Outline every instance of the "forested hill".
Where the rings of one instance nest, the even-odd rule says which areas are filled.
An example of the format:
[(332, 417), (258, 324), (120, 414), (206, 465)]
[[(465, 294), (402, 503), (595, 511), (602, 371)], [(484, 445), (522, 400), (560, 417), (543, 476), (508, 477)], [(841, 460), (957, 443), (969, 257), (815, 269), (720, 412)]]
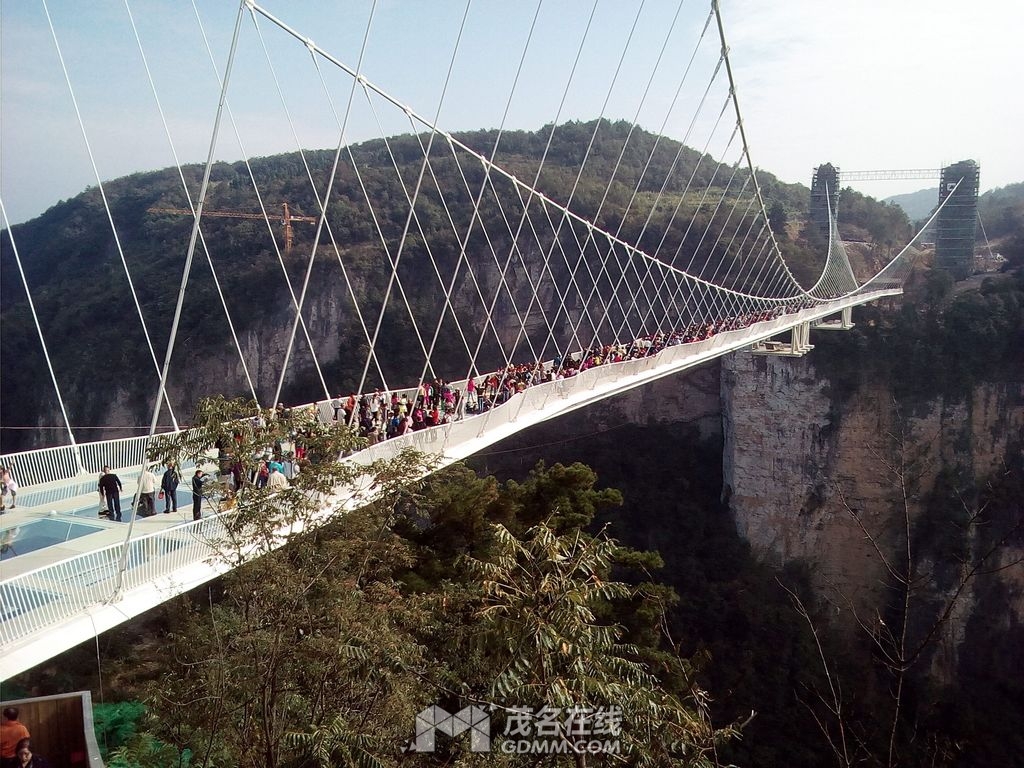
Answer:
[[(1024, 183), (1016, 183), (993, 189), (979, 196), (978, 201), (978, 215), (983, 229), (982, 238), (997, 242), (1014, 236), (1024, 230)], [(900, 206), (911, 219), (922, 222), (928, 218), (938, 204), (938, 188), (933, 188), (887, 198), (884, 201)]]
[[(156, 388), (156, 367), (143, 335), (121, 257), (129, 269), (158, 360), (163, 360), (191, 227), (191, 217), (150, 211), (151, 207), (188, 208), (176, 168), (127, 176), (104, 185), (118, 237), (112, 234), (98, 189), (91, 188), (12, 231), (73, 425), (146, 425)], [(703, 226), (684, 229), (703, 190), (717, 188), (715, 161), (620, 121), (565, 124), (551, 130), (503, 132), (495, 162), (521, 179), (533, 181), (544, 158), (537, 185), (547, 196), (652, 253), (659, 249), (691, 253), (701, 247)], [(204, 216), (202, 232), (234, 322), (261, 396), (273, 397), (281, 349), (276, 334), (290, 331), (289, 298), (281, 273), (283, 264), (294, 286), (302, 285), (316, 224), (294, 222), (294, 246), (280, 263), (272, 236), (282, 249), (281, 204), (287, 203), (293, 215), (312, 217), (319, 211), (309, 181), (325, 190), (335, 154), (330, 149), (215, 165), (205, 211), (259, 213), (262, 201), (274, 219), (271, 234), (265, 220)], [(367, 349), (350, 294), (375, 318), (391, 272), (380, 241), (397, 245), (410, 211), (404, 194), (416, 187), (427, 137), (409, 134), (355, 145), (339, 167), (328, 206), (328, 221), (346, 270), (343, 275), (331, 240), (325, 234), (314, 267), (308, 320), (328, 386), (343, 391), (356, 386)], [(468, 221), (484, 171), (436, 140), (416, 211), (426, 237), (413, 232), (404, 249), (399, 275), (415, 315), (435, 327), (444, 290), (429, 262), (431, 254), (442, 270), (455, 264), (460, 246), (447, 217)], [(208, 262), (200, 248), (191, 275), (169, 383), (172, 401), (185, 405), (211, 391), (237, 395), (247, 389)], [(0, 351), (7, 363), (0, 387), (4, 427), (59, 424), (57, 404), (14, 261), (9, 237), (3, 236), (0, 254), (4, 295)], [(804, 232), (809, 190), (758, 173), (772, 223), (798, 277), (811, 283), (820, 268), (822, 249)], [(901, 210), (844, 192), (844, 227), (884, 245), (906, 241), (910, 228)], [(380, 349), (389, 383), (418, 378), (423, 363), (405, 315), (389, 310), (384, 317)], [(290, 366), (284, 396), (293, 403), (323, 396), (307, 351), (299, 350)], [(7, 451), (67, 440), (63, 433), (4, 429), (0, 449)], [(511, 238), (493, 196), (484, 199), (480, 215), (498, 252)], [(485, 281), (496, 281), (494, 263), (478, 226), (467, 249)], [(437, 341), (436, 361), (464, 375), (466, 368), (455, 347), (451, 324)], [(497, 137), (495, 130), (460, 134), (457, 139), (488, 157)], [(507, 183), (500, 191), (506, 218), (516, 221), (523, 210)], [(477, 327), (467, 288), (453, 297), (463, 322)], [(193, 200), (197, 197), (203, 168), (194, 164), (183, 169)], [(80, 433), (78, 440), (102, 439), (128, 433), (107, 430)], [(664, 194), (646, 228), (647, 211), (658, 194)], [(496, 353), (485, 346), (480, 360), (496, 362)], [(495, 317), (500, 325), (509, 308), (499, 304)], [(577, 183), (578, 170), (593, 140), (587, 163)], [(636, 188), (637, 199), (622, 219)], [(520, 271), (532, 268), (525, 255)]]
[(978, 203), (979, 217), (984, 227), (984, 235), (991, 241), (1003, 241), (1014, 237), (1021, 238), (1024, 231), (1024, 181), (994, 189), (980, 196)]

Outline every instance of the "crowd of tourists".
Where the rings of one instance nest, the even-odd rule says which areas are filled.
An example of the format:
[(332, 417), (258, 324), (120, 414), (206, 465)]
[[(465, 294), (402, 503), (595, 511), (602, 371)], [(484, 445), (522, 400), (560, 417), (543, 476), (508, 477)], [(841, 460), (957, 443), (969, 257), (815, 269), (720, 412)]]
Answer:
[(533, 385), (570, 378), (594, 367), (652, 356), (670, 346), (704, 341), (719, 333), (738, 330), (811, 306), (809, 299), (797, 304), (739, 314), (708, 322), (694, 323), (667, 333), (660, 332), (640, 337), (629, 343), (595, 345), (580, 353), (556, 357), (549, 363), (539, 362), (511, 365), (487, 374), (467, 379), (463, 388), (439, 378), (424, 381), (416, 390), (387, 393), (377, 389), (372, 394), (340, 396), (330, 402), (334, 420), (349, 424), (371, 443), (450, 423), (465, 416), (483, 413), (503, 403)]
[[(332, 421), (346, 423), (372, 443), (454, 422), (468, 415), (483, 414), (535, 385), (574, 377), (595, 367), (649, 357), (671, 346), (705, 341), (720, 333), (738, 330), (805, 308), (810, 302), (735, 315), (708, 322), (692, 323), (678, 330), (642, 336), (629, 343), (594, 345), (580, 353), (554, 357), (553, 361), (510, 365), (487, 374), (467, 379), (463, 387), (438, 378), (424, 381), (417, 389), (386, 393), (378, 389), (369, 394), (335, 398), (329, 403)], [(287, 445), (276, 444), (257, 457), (257, 467), (247, 474), (232, 445), (217, 444), (219, 472), (230, 498), (247, 483), (273, 490), (288, 488), (307, 453), (302, 434), (295, 434)], [(140, 516), (155, 514), (155, 493), (164, 501), (164, 513), (177, 511), (176, 491), (181, 479), (175, 464), (169, 463), (160, 480), (145, 467), (139, 481)], [(101, 516), (121, 521), (119, 498), (122, 488), (118, 477), (105, 466), (99, 480)], [(199, 520), (206, 478), (199, 468), (192, 479), (193, 517)], [(13, 508), (18, 487), (9, 470), (0, 467), (1, 510), (8, 494)], [(281, 418), (289, 411), (280, 403), (269, 418)]]
[[(700, 342), (724, 332), (739, 330), (811, 306), (809, 299), (797, 304), (734, 315), (713, 321), (693, 323), (679, 329), (642, 336), (629, 343), (596, 344), (578, 354), (556, 355), (552, 361), (510, 365), (484, 375), (472, 377), (460, 386), (439, 378), (424, 381), (417, 389), (389, 392), (378, 390), (368, 394), (334, 398), (329, 404), (330, 419), (350, 425), (363, 437), (373, 443), (456, 421), (467, 415), (483, 414), (537, 384), (572, 378), (592, 368), (653, 356), (670, 346)], [(258, 458), (256, 469), (247, 477), (231, 446), (218, 445), (219, 473), (233, 492), (247, 483), (278, 490), (288, 487), (306, 457), (303, 436), (299, 433), (288, 446), (275, 445)], [(140, 479), (140, 507), (144, 516), (155, 514), (155, 493), (164, 501), (164, 513), (178, 510), (175, 491), (182, 479), (173, 463), (168, 465), (159, 481), (145, 468)], [(101, 515), (120, 521), (119, 496), (122, 488), (119, 480), (106, 466), (99, 482)], [(16, 505), (17, 485), (9, 468), (0, 467), (0, 510), (4, 509), (9, 496), (11, 509)], [(192, 482), (194, 502), (200, 501), (205, 478), (199, 470)], [(288, 410), (279, 403), (274, 415), (281, 417)], [(198, 502), (193, 515), (198, 519), (200, 512)]]

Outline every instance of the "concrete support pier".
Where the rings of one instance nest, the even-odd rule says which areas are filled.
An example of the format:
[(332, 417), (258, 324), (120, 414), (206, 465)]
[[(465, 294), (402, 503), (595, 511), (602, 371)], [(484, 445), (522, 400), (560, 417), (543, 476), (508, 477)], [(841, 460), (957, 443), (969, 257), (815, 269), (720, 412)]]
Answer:
[(852, 320), (852, 307), (846, 307), (841, 311), (839, 319), (819, 320), (814, 325), (815, 330), (826, 330), (847, 331), (854, 327)]
[(788, 344), (784, 342), (768, 340), (756, 343), (749, 350), (754, 354), (793, 357), (801, 357), (814, 348), (810, 341), (810, 321), (793, 326), (790, 332), (790, 340)]

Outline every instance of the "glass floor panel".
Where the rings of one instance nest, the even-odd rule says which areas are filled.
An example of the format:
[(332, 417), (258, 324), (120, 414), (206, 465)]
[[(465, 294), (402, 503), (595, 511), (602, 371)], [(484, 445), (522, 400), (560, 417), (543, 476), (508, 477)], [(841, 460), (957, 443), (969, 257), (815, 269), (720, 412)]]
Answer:
[(0, 530), (0, 559), (5, 560), (102, 530), (103, 527), (56, 519), (43, 518), (29, 521), (17, 526), (11, 526)]

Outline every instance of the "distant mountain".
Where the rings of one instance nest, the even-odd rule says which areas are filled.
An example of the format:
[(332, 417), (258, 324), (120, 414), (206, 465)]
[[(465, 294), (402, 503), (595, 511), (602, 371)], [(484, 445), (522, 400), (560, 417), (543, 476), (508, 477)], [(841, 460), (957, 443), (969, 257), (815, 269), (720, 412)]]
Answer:
[(1024, 181), (991, 190), (980, 196), (978, 203), (979, 216), (985, 228), (985, 236), (992, 241), (1013, 237), (1021, 237), (1024, 232)]
[[(217, 163), (212, 169), (202, 232), (209, 258), (197, 252), (182, 308), (168, 392), (179, 405), (213, 393), (237, 395), (255, 388), (263, 401), (308, 402), (324, 395), (325, 380), (332, 392), (351, 392), (360, 386), (369, 333), (378, 335), (368, 388), (421, 377), (429, 344), (434, 375), (460, 379), (471, 368), (494, 370), (517, 344), (543, 350), (550, 322), (553, 345), (609, 331), (582, 327), (603, 308), (593, 286), (603, 277), (577, 268), (584, 250), (595, 259), (608, 257), (570, 225), (557, 230), (558, 255), (549, 261), (555, 236), (524, 250), (510, 246), (517, 220), (544, 226), (552, 212), (536, 203), (526, 216), (523, 197), (507, 182), (494, 181), (478, 204), (466, 190), (484, 183), (482, 168), (450, 154), (431, 161), (430, 182), (419, 199), (412, 232), (406, 195), (422, 170), (423, 138), (409, 134), (352, 145), (349, 161), (339, 165), (328, 213), (330, 235), (321, 240), (309, 272), (316, 227), (298, 225), (290, 252), (277, 222), (216, 214), (261, 211), (245, 163)], [(0, 361), (0, 443), (6, 452), (62, 440), (60, 433), (10, 427), (61, 424), (60, 413), (14, 256), (16, 243), (72, 424), (99, 426), (148, 424), (152, 410), (154, 357), (161, 357), (176, 309), (176, 294), (193, 222), (176, 212), (188, 206), (175, 168), (107, 181), (104, 193), (118, 230), (116, 242), (99, 191), (93, 187), (0, 235)], [(712, 159), (619, 121), (560, 124), (552, 140), (550, 130), (503, 132), (496, 163), (520, 178), (534, 179), (550, 200), (570, 200), (573, 211), (650, 253), (680, 254), (693, 268), (713, 275), (741, 237), (721, 235), (741, 223)], [(810, 286), (819, 275), (826, 245), (819, 232), (806, 232), (808, 190), (761, 172), (760, 181), (776, 234), (795, 278)], [(330, 149), (252, 159), (250, 166), (264, 202), (289, 202), (291, 215), (306, 218), (319, 209), (307, 178), (328, 179), (335, 160)], [(903, 212), (851, 191), (844, 195), (840, 214), (844, 237), (862, 243), (869, 272), (880, 266), (869, 245), (905, 242), (911, 234)], [(300, 335), (279, 397), (276, 393), (294, 318), (285, 276), (293, 286), (307, 285), (304, 314), (320, 372)], [(517, 310), (549, 295), (534, 293), (533, 274), (544, 276), (563, 309), (547, 320), (533, 315), (523, 329)], [(715, 187), (724, 217), (704, 212), (693, 227), (679, 225), (695, 214), (704, 187)], [(498, 143), (494, 130), (459, 133), (458, 140), (486, 155)], [(192, 164), (182, 169), (195, 200), (204, 168)], [(113, 428), (87, 432), (87, 439), (125, 435)], [(496, 296), (484, 325), (479, 296)], [(395, 281), (409, 289), (396, 296), (389, 287), (394, 253)], [(556, 296), (571, 280), (576, 298)], [(234, 337), (245, 352), (246, 370), (240, 364)], [(413, 324), (437, 334), (422, 339)], [(578, 168), (589, 145), (589, 158), (581, 175)], [(137, 319), (145, 316), (149, 342)], [(458, 229), (471, 220), (487, 223)]]
[(912, 222), (927, 218), (938, 203), (938, 188), (930, 188), (911, 193), (888, 197), (882, 202), (894, 203), (902, 208)]

